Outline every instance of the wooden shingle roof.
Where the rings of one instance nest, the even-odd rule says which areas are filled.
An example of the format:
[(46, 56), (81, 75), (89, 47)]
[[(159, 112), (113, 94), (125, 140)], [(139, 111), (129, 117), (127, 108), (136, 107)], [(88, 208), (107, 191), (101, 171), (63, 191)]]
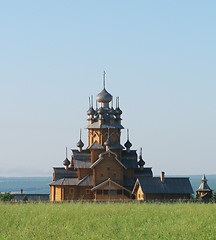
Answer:
[(164, 183), (162, 183), (159, 177), (139, 177), (137, 180), (133, 190), (133, 193), (135, 189), (137, 184), (139, 184), (143, 192), (143, 193), (160, 194), (191, 194), (194, 192), (193, 191), (189, 178), (176, 178), (178, 177), (172, 178), (166, 177), (164, 181)]

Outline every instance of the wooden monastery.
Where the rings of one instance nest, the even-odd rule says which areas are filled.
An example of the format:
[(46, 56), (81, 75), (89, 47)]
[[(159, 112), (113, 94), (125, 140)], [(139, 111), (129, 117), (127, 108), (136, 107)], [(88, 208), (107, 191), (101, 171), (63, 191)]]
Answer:
[(104, 89), (97, 95), (96, 99), (100, 106), (93, 109), (93, 98), (91, 98), (89, 109), (87, 112), (88, 118), (88, 145), (86, 149), (83, 149), (84, 145), (81, 139), (77, 143), (77, 149), (72, 149), (71, 161), (66, 158), (63, 162), (64, 167), (53, 167), (53, 182), (50, 183), (50, 201), (77, 200), (97, 200), (136, 199), (140, 200), (157, 199), (170, 199), (189, 198), (191, 193), (193, 193), (189, 178), (165, 178), (164, 175), (160, 178), (154, 178), (151, 167), (144, 167), (145, 163), (142, 157), (142, 151), (138, 156), (136, 150), (131, 149), (132, 145), (129, 139), (129, 132), (127, 135), (127, 140), (123, 147), (120, 140), (121, 130), (123, 129), (121, 116), (122, 112), (119, 106), (119, 98), (116, 98), (116, 109), (113, 108), (113, 97), (105, 88), (105, 73), (104, 76)]

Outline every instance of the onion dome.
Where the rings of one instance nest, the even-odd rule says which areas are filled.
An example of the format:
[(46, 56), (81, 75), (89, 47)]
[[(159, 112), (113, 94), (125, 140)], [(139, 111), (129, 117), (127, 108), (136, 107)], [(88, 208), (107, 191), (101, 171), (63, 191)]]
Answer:
[(118, 106), (115, 110), (116, 115), (121, 115), (122, 113), (121, 109), (120, 109)]
[(87, 115), (94, 115), (95, 113), (95, 109), (94, 111), (93, 107), (90, 107), (88, 111), (87, 110)]
[(111, 107), (109, 111), (110, 116), (111, 115), (115, 115), (115, 111), (113, 107)]
[(64, 167), (65, 166), (69, 166), (70, 164), (70, 162), (67, 157), (66, 158), (63, 162)]
[(103, 115), (105, 113), (105, 109), (101, 107), (98, 109), (98, 114)]
[(138, 165), (141, 167), (139, 168), (143, 168), (143, 167), (145, 164), (145, 162), (142, 157), (142, 148), (140, 148), (140, 152), (139, 156)]
[(115, 118), (113, 114), (109, 115), (109, 120), (115, 120)]
[(77, 147), (80, 148), (81, 148), (85, 145), (84, 144), (81, 139), (77, 142)]
[(139, 155), (139, 159), (138, 164), (141, 168), (142, 167), (145, 165), (145, 161), (143, 159), (141, 155)]
[(131, 142), (130, 142), (128, 139), (124, 145), (126, 148), (126, 149), (130, 149), (132, 146)]
[(112, 99), (112, 95), (110, 93), (109, 94), (105, 88), (97, 95), (96, 99), (98, 102), (107, 103), (109, 103)]

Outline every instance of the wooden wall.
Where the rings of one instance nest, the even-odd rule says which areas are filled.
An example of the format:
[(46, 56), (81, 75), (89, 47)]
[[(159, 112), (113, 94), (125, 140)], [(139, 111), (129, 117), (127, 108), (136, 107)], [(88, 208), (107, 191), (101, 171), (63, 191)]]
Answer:
[(114, 158), (116, 157), (112, 154), (111, 153), (109, 158), (108, 155), (109, 154), (105, 155), (103, 160), (95, 167), (95, 186), (103, 182), (109, 178), (115, 182), (121, 185), (123, 185), (123, 168)]
[(91, 151), (91, 164), (93, 164), (97, 159), (98, 161), (99, 155), (100, 153), (104, 152), (104, 150), (98, 149), (94, 149), (92, 150)]
[(54, 201), (54, 190), (55, 190), (54, 186), (50, 186), (50, 201)]
[(124, 171), (124, 175), (125, 175), (133, 180), (134, 178), (134, 169), (133, 168), (129, 168), (125, 170)]
[(62, 201), (67, 200), (65, 201), (74, 200), (89, 200), (94, 199), (94, 196), (91, 190), (91, 187), (75, 186), (51, 186), (50, 191), (50, 201)]
[[(89, 129), (88, 136), (89, 147), (94, 141), (98, 141), (99, 144), (104, 145), (104, 143), (107, 139), (108, 135), (108, 130), (106, 129)], [(110, 140), (113, 142), (117, 141), (120, 142), (120, 129), (110, 129)]]
[(80, 180), (83, 179), (83, 178), (91, 173), (91, 169), (87, 168), (78, 168), (77, 171), (78, 175), (78, 179)]
[(144, 200), (170, 200), (174, 199), (172, 200), (185, 199), (190, 199), (190, 194), (144, 194)]

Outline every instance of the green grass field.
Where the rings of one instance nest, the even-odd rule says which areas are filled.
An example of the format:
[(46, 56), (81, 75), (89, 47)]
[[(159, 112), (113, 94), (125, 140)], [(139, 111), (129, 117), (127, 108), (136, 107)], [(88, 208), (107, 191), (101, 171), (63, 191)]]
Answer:
[(56, 203), (36, 203), (18, 204), (0, 203), (0, 239), (71, 239), (116, 239), (120, 240), (127, 239), (200, 239), (216, 239), (216, 204), (186, 203), (161, 204), (157, 203), (141, 203), (134, 202), (132, 203)]

